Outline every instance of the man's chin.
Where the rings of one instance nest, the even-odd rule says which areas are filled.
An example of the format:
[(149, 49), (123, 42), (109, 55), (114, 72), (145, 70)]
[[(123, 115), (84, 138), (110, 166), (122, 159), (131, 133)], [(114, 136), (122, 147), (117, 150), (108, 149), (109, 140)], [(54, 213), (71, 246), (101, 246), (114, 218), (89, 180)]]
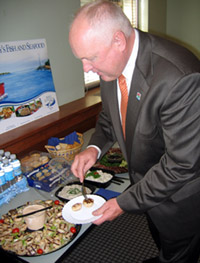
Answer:
[(116, 78), (112, 76), (108, 76), (103, 75), (99, 76), (102, 78), (101, 79), (107, 82), (115, 80)]

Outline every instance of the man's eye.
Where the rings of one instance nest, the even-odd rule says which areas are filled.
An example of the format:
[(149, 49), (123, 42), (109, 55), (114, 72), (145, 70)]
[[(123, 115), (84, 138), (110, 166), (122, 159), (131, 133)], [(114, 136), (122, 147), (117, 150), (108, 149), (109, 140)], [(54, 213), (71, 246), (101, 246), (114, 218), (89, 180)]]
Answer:
[(94, 62), (95, 61), (97, 57), (96, 56), (91, 58), (90, 57), (89, 61)]

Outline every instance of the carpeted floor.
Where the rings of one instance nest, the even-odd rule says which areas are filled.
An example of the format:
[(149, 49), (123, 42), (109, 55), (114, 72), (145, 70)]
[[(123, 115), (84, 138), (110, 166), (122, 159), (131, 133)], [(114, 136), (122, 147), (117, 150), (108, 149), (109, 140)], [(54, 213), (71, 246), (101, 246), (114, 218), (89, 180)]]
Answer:
[(60, 262), (65, 263), (141, 263), (145, 259), (157, 256), (157, 249), (151, 237), (147, 224), (146, 219), (144, 215), (138, 215), (124, 214), (112, 222), (107, 222), (99, 226), (96, 226), (90, 230), (80, 242), (74, 247), (72, 251), (67, 254)]

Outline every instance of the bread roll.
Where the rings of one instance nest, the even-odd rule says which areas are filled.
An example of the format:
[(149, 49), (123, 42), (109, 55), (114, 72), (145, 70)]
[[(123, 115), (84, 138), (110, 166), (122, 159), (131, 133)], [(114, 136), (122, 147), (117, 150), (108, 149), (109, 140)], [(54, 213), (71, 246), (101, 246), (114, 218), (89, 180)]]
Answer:
[(42, 156), (39, 158), (39, 162), (40, 160), (42, 164), (46, 164), (49, 160), (50, 159), (46, 156)]
[(81, 209), (82, 208), (82, 204), (80, 203), (75, 203), (72, 207), (73, 212), (74, 211), (77, 211)]
[(89, 207), (93, 206), (94, 202), (95, 201), (91, 198), (87, 198), (89, 199), (85, 199), (83, 200), (83, 204), (85, 207)]

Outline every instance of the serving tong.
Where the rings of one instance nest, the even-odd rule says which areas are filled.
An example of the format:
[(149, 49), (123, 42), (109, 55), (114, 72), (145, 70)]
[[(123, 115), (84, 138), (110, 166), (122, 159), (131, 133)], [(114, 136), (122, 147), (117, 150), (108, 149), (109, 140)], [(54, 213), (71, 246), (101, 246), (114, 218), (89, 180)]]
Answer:
[(18, 215), (17, 218), (19, 218), (29, 216), (39, 212), (45, 211), (45, 210), (53, 208), (51, 207), (53, 206), (49, 206), (38, 210), (36, 210), (32, 212), (26, 213), (28, 214)]
[(119, 185), (122, 183), (124, 183), (123, 179), (124, 180), (130, 180), (127, 178), (122, 177), (114, 176), (113, 177), (111, 180), (112, 183)]
[(88, 200), (88, 198), (86, 194), (86, 190), (84, 184), (84, 179), (82, 183), (82, 189), (81, 187), (82, 193), (83, 197), (84, 195), (85, 200)]

